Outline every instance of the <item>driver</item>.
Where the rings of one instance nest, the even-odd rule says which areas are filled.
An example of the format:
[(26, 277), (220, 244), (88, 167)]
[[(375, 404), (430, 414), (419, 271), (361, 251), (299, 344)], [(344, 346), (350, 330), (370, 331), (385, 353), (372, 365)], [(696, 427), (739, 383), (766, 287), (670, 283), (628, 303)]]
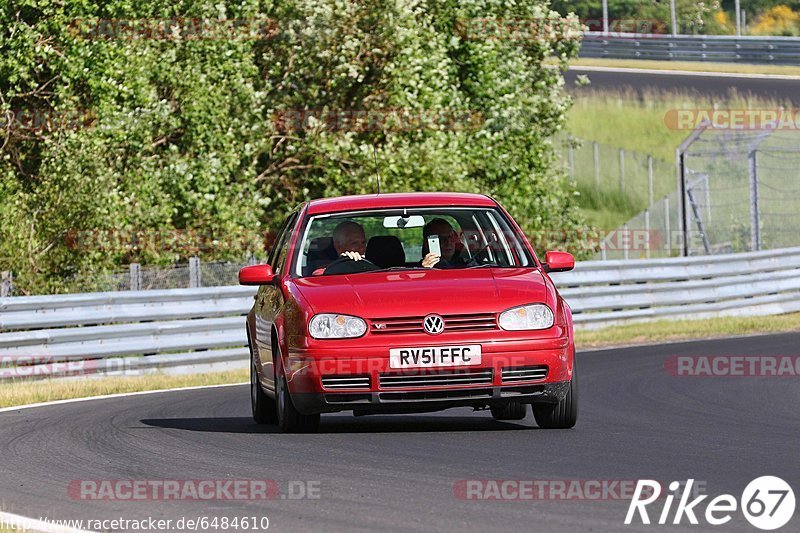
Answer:
[[(353, 221), (343, 221), (334, 228), (332, 235), (333, 246), (336, 252), (339, 257), (326, 267), (320, 268), (314, 271), (312, 275), (347, 273), (354, 271), (359, 271), (373, 265), (365, 260), (366, 248), (366, 238), (364, 229), (361, 225)], [(360, 262), (357, 267), (350, 262), (350, 266), (346, 265), (350, 260)]]
[(337, 225), (334, 230), (332, 236), (334, 248), (339, 256), (347, 257), (353, 260), (359, 261), (365, 258), (367, 244), (364, 228), (359, 224), (352, 221), (344, 221)]

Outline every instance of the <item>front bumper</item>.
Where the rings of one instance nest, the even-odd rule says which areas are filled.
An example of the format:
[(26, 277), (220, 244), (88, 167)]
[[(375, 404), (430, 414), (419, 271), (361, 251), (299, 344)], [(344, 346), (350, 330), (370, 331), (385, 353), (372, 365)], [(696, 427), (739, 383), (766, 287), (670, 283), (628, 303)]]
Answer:
[[(545, 339), (529, 339), (482, 342), (482, 359), (480, 365), (397, 370), (389, 367), (389, 346), (359, 346), (354, 342), (349, 346), (328, 346), (308, 348), (290, 348), (288, 358), (284, 362), (289, 390), (296, 408), (306, 414), (352, 410), (357, 413), (382, 412), (415, 412), (432, 411), (461, 406), (481, 407), (515, 400), (523, 403), (544, 402), (558, 402), (567, 394), (572, 373), (572, 348), (567, 336)], [(516, 369), (546, 369), (546, 376), (538, 379), (514, 379), (509, 377)], [(325, 387), (324, 383), (340, 377), (357, 377), (358, 386)], [(475, 373), (481, 376), (479, 380), (464, 380), (461, 373)], [(459, 342), (439, 342), (440, 346), (466, 344), (459, 338)], [(438, 383), (425, 383), (425, 378), (433, 377), (437, 380), (444, 376)], [(391, 347), (410, 345), (402, 342)], [(401, 383), (395, 381), (399, 375)]]
[(569, 389), (570, 381), (495, 387), (439, 388), (435, 389), (374, 392), (350, 392), (292, 393), (292, 401), (298, 410), (306, 414), (345, 411), (353, 411), (357, 414), (378, 413), (407, 413), (436, 411), (456, 407), (468, 406), (478, 408), (513, 401), (524, 403), (544, 402), (553, 403), (563, 400)]

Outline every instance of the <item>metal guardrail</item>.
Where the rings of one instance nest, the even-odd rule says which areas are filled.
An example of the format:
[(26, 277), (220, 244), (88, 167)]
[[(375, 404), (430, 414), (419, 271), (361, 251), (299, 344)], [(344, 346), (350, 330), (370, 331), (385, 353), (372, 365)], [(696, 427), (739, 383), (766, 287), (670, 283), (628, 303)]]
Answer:
[(605, 35), (601, 32), (586, 32), (583, 37), (580, 56), (587, 58), (638, 59), (681, 61), (737, 62), (744, 63), (797, 65), (800, 61), (800, 38), (792, 37), (720, 36), (705, 35), (703, 36), (620, 33)]
[(774, 250), (713, 256), (702, 256), (632, 261), (599, 261), (580, 263), (574, 271), (552, 275), (562, 295), (571, 306), (576, 327), (592, 328), (653, 319), (700, 318), (715, 316), (747, 316), (777, 314), (800, 311), (800, 247)]
[[(50, 376), (201, 372), (221, 369), (248, 368), (244, 316), (252, 305), (255, 288), (232, 286), (206, 288), (0, 298), (0, 378)], [(604, 261), (580, 262), (573, 272), (551, 274), (572, 309), (576, 328), (591, 328), (646, 320), (735, 315), (764, 315), (800, 311), (800, 247), (729, 255), (625, 261)], [(20, 358), (29, 366), (9, 365)]]

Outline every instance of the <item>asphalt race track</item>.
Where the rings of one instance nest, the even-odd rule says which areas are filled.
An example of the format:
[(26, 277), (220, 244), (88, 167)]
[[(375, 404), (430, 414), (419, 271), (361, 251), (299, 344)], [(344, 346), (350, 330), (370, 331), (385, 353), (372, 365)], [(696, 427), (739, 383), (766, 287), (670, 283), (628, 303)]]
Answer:
[[(598, 90), (604, 91), (630, 89), (642, 99), (644, 94), (655, 91), (678, 92), (704, 97), (725, 98), (735, 93), (742, 96), (751, 95), (767, 99), (774, 99), (781, 103), (788, 102), (796, 106), (800, 105), (800, 80), (763, 77), (733, 77), (719, 75), (675, 74), (660, 72), (639, 72), (629, 69), (623, 69), (611, 71), (596, 71), (573, 66), (565, 74), (566, 86), (578, 92)], [(575, 89), (575, 81), (578, 75), (586, 75), (592, 83), (588, 86)]]
[[(34, 518), (172, 518), (210, 516), (269, 516), (270, 529), (345, 531), (445, 530), (492, 531), (675, 531), (756, 531), (738, 510), (726, 526), (665, 526), (623, 526), (628, 500), (489, 501), (458, 498), (453, 491), (458, 480), (628, 480), (650, 478), (667, 482), (691, 478), (701, 481), (710, 497), (728, 492), (738, 499), (749, 481), (763, 475), (779, 475), (798, 491), (800, 484), (800, 380), (796, 377), (677, 377), (664, 370), (665, 359), (673, 355), (799, 355), (800, 333), (591, 352), (579, 355), (581, 411), (575, 430), (538, 430), (530, 413), (521, 423), (494, 422), (489, 413), (460, 409), (425, 415), (357, 417), (346, 415), (324, 415), (319, 435), (283, 435), (255, 425), (250, 418), (247, 386), (165, 393), (43, 407), (0, 414), (0, 509)], [(276, 479), (285, 497), (289, 481), (319, 481), (319, 499), (252, 501), (85, 501), (67, 496), (70, 480), (221, 479)], [(662, 510), (660, 503), (650, 514), (655, 521)], [(798, 516), (784, 530), (797, 530)]]

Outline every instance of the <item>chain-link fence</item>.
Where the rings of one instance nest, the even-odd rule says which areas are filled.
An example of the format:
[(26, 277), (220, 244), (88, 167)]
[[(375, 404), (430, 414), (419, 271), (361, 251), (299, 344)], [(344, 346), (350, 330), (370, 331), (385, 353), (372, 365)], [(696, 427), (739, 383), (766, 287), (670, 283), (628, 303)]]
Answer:
[[(94, 276), (91, 282), (82, 282), (75, 290), (65, 292), (104, 292), (158, 290), (165, 289), (206, 287), (236, 285), (238, 281), (238, 272), (242, 267), (264, 262), (263, 258), (252, 257), (243, 262), (225, 262), (221, 261), (203, 262), (198, 258), (192, 256), (188, 264), (179, 264), (163, 266), (142, 266), (136, 263), (131, 264), (126, 268), (115, 272)], [(12, 272), (3, 272), (1, 284), (3, 297), (14, 295)]]
[[(682, 190), (665, 196), (627, 222), (619, 231), (627, 237), (620, 247), (620, 238), (612, 231), (606, 238), (603, 251), (597, 258), (658, 257), (680, 255), (704, 255), (763, 250), (800, 246), (800, 132), (794, 129), (779, 129), (768, 127), (749, 129), (714, 129), (703, 125), (690, 135), (679, 150), (678, 171)], [(644, 248), (645, 235), (651, 242)]]
[(598, 228), (602, 238), (596, 259), (625, 259), (675, 256), (681, 251), (674, 235), (678, 226), (675, 162), (661, 159), (650, 155), (614, 147), (598, 142), (579, 139), (570, 135), (563, 135), (557, 138), (556, 143), (564, 168), (583, 196), (585, 203), (601, 208), (639, 213), (620, 226)]
[(686, 254), (693, 255), (748, 251), (796, 246), (800, 243), (800, 133), (795, 130), (775, 130), (767, 128), (755, 130), (718, 130), (706, 128), (701, 131), (685, 150), (683, 161), (687, 239)]
[(109, 276), (110, 286), (109, 290), (150, 290), (234, 285), (238, 283), (238, 273), (241, 268), (259, 262), (255, 258), (239, 263), (217, 261), (213, 262), (201, 262), (199, 258), (191, 258), (189, 264), (180, 264), (167, 267), (142, 267), (136, 264), (131, 264), (126, 271), (113, 274)]
[(582, 191), (592, 191), (618, 194), (625, 197), (627, 202), (642, 210), (653, 203), (658, 198), (673, 191), (675, 187), (675, 161), (666, 161), (650, 155), (614, 147), (594, 141), (580, 139), (570, 135), (561, 135), (556, 142), (563, 164), (570, 177)]

